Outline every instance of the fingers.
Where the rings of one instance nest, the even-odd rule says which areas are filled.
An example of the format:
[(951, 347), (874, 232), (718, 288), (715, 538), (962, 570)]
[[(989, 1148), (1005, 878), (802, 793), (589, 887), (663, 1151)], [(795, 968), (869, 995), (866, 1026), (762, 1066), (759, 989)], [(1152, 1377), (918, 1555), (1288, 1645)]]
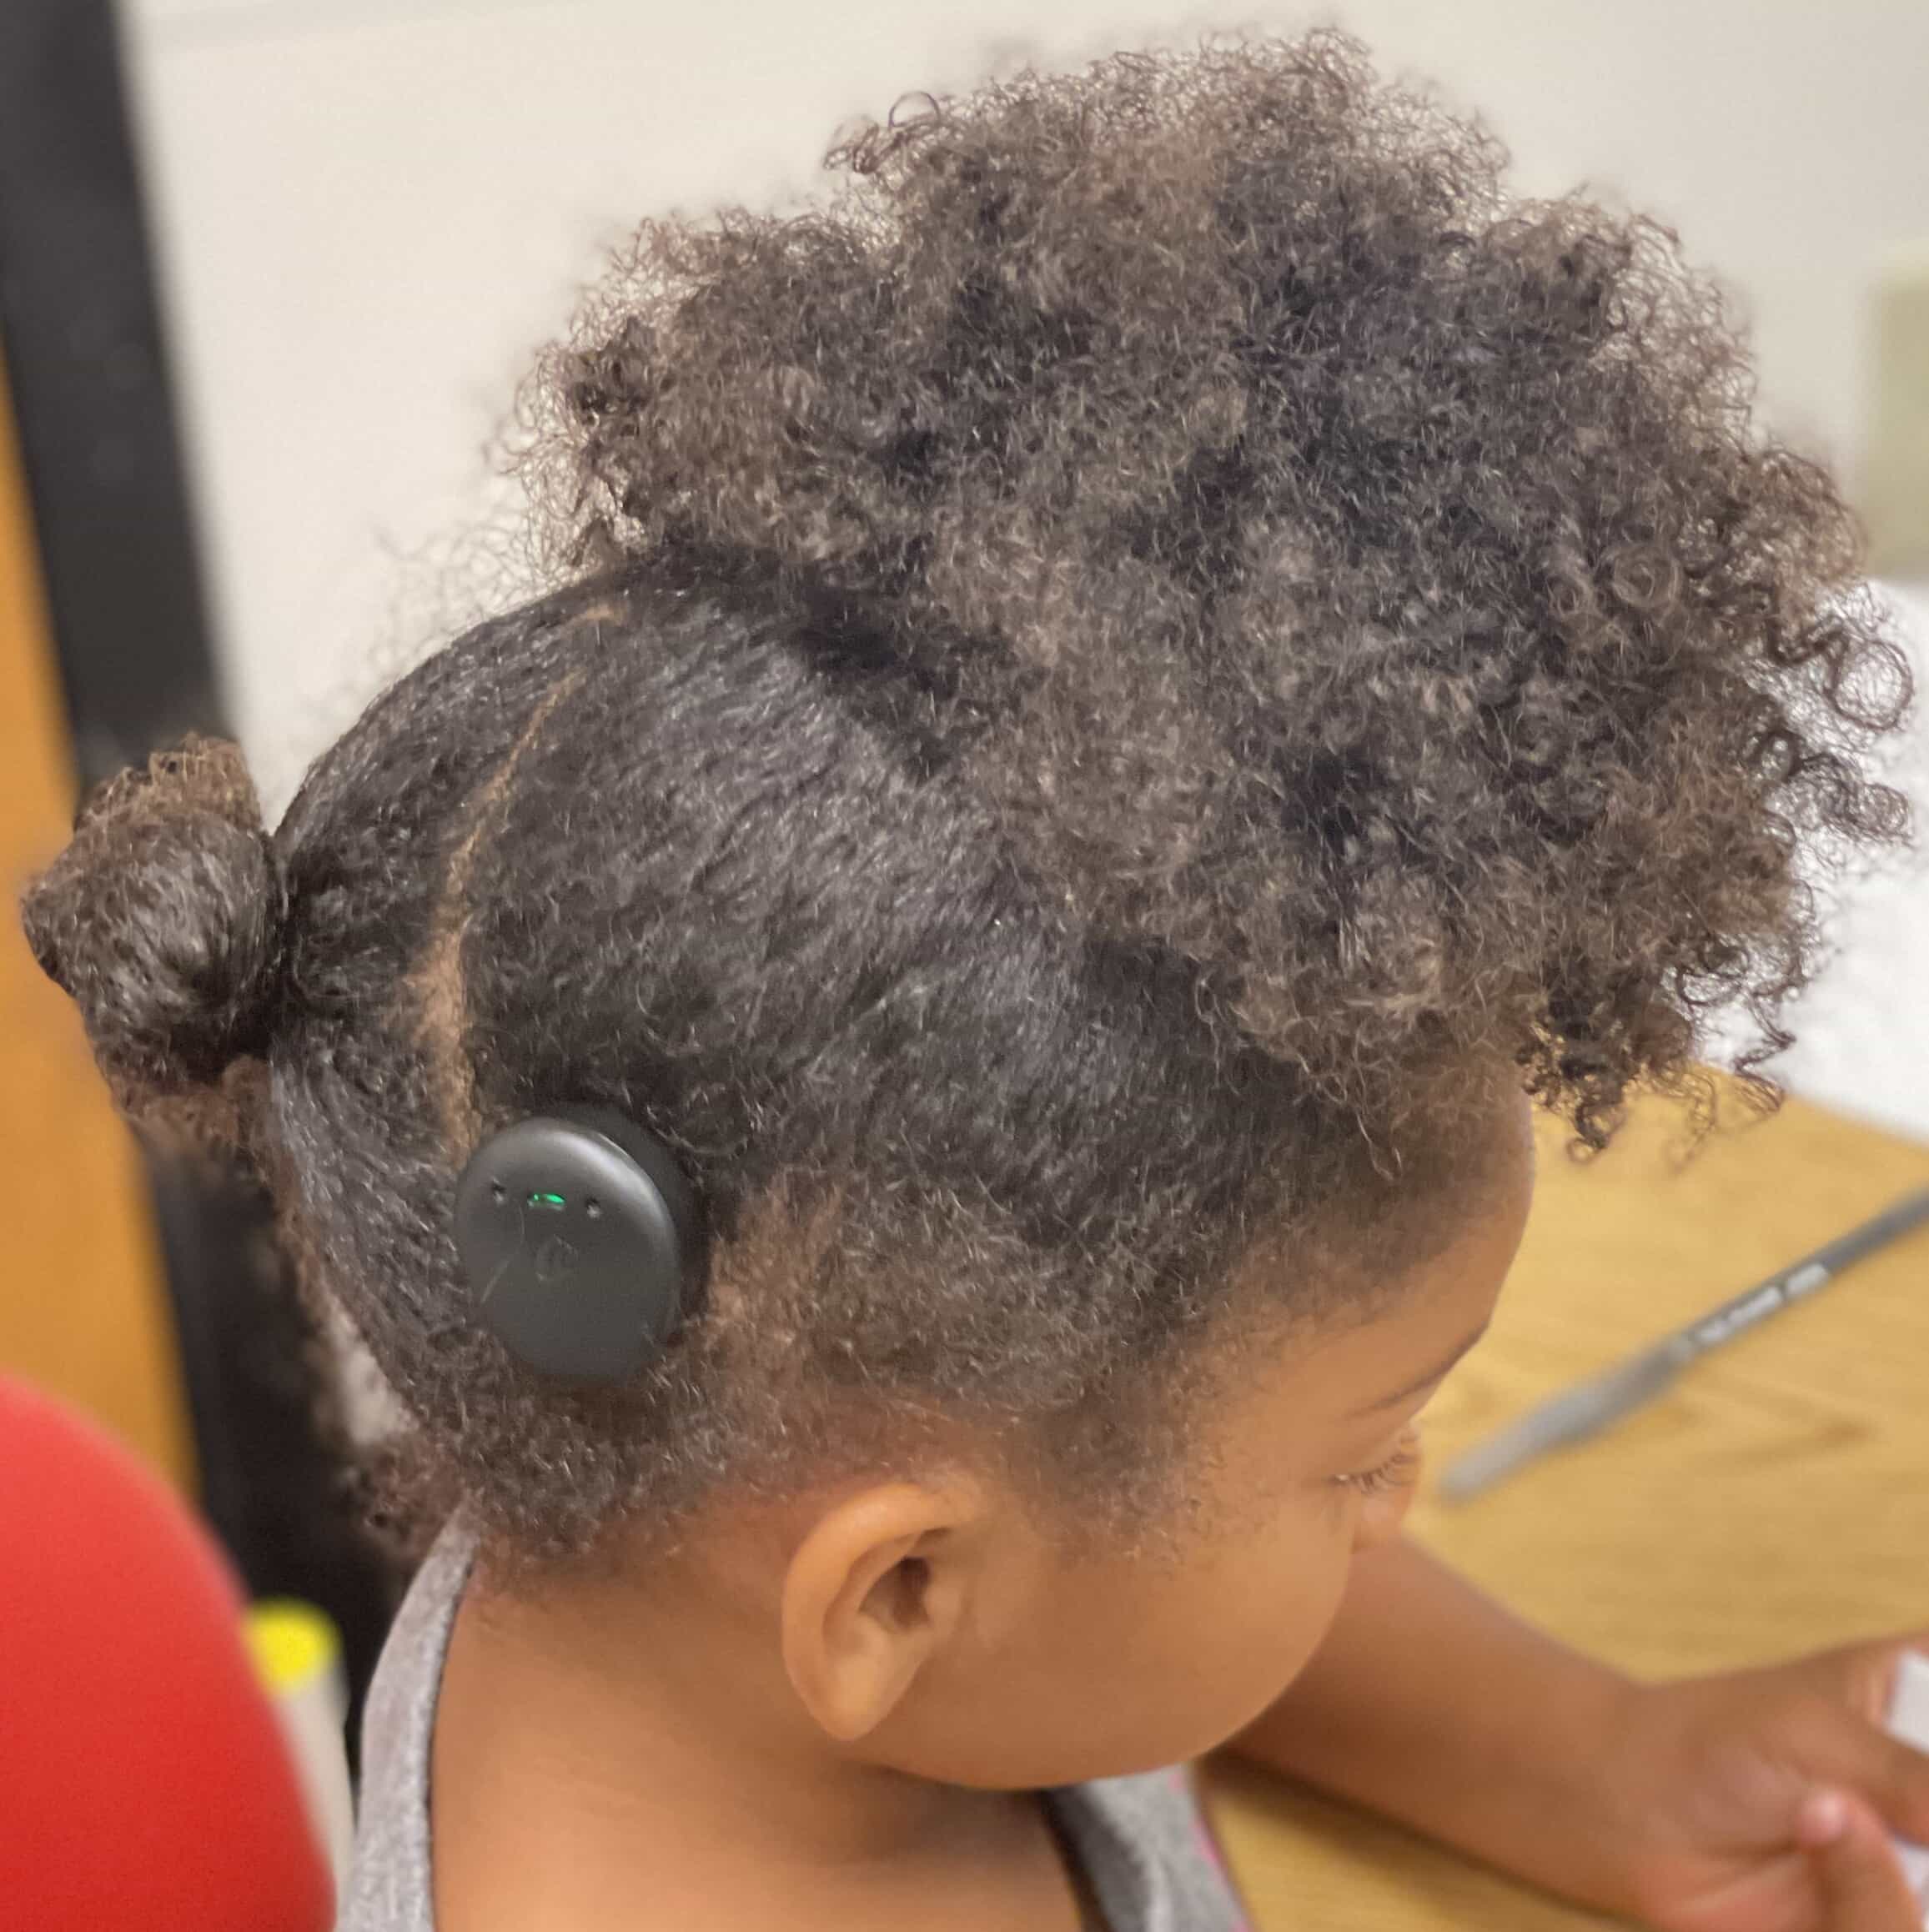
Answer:
[(1801, 1665), (1811, 1688), (1845, 1704), (1878, 1724), (1886, 1714), (1903, 1654), (1914, 1648), (1929, 1656), (1929, 1633), (1916, 1633), (1909, 1636), (1851, 1644), (1812, 1655)]
[(1929, 1843), (1929, 1754), (1881, 1734), (1876, 1734), (1866, 1747), (1866, 1772), (1856, 1781), (1892, 1832), (1917, 1843)]
[(1911, 1653), (1929, 1660), (1929, 1632), (1916, 1632), (1897, 1638), (1850, 1647), (1845, 1659), (1851, 1700), (1865, 1702), (1874, 1721), (1882, 1722), (1896, 1692), (1898, 1677), (1904, 1659)]
[[(1845, 1717), (1839, 1709), (1831, 1717), (1826, 1706), (1814, 1706), (1802, 1730), (1806, 1742), (1800, 1759), (1810, 1776), (1856, 1790), (1876, 1808), (1891, 1831), (1917, 1843), (1929, 1844), (1929, 1755), (1879, 1729), (1889, 1699), (1886, 1680), (1871, 1717)], [(1886, 1679), (1893, 1679), (1892, 1665)]]
[(1880, 1818), (1866, 1805), (1840, 1790), (1823, 1790), (1812, 1794), (1804, 1804), (1797, 1824), (1797, 1840), (1811, 1860), (1823, 1904), (1822, 1932), (1921, 1932), (1922, 1912), (1902, 1874)]
[(1885, 1720), (1897, 1694), (1898, 1682), (1904, 1660), (1912, 1653), (1929, 1658), (1929, 1643), (1918, 1633), (1909, 1637), (1862, 1647), (1864, 1666), (1862, 1682), (1863, 1694), (1868, 1700), (1872, 1720), (1880, 1724)]

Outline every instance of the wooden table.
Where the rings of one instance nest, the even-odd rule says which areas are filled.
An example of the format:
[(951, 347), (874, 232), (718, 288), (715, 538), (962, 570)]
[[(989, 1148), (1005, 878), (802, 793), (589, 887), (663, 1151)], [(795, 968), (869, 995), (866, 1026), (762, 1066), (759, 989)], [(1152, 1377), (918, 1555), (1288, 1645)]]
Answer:
[[(1580, 1647), (1641, 1675), (1670, 1676), (1739, 1666), (1929, 1623), (1929, 1230), (1921, 1230), (1691, 1371), (1670, 1393), (1605, 1435), (1532, 1466), (1477, 1500), (1454, 1508), (1424, 1489), (1409, 1521), (1414, 1536), (1523, 1613)], [(1583, 1165), (1568, 1159), (1557, 1124), (1541, 1134), (1540, 1189), (1525, 1243), (1489, 1337), (1445, 1386), (1427, 1415), (1426, 1439), (1434, 1467), (1550, 1392), (1607, 1364), (1929, 1181), (1929, 1151), (1792, 1101), (1766, 1122), (1733, 1117), (1686, 1166), (1672, 1157), (1683, 1117), (1663, 1102), (1644, 1105), (1605, 1156)], [(1604, 1923), (1384, 1823), (1247, 1769), (1213, 1769), (1213, 1813), (1262, 1932), (1540, 1932)]]

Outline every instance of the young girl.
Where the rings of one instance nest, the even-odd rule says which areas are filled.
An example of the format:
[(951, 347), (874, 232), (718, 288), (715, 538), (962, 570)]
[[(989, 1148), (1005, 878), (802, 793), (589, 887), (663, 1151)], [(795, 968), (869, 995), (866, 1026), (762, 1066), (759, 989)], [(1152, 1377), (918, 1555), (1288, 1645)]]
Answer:
[[(1528, 1207), (1532, 1101), (1601, 1145), (1635, 1085), (1692, 1089), (1703, 1014), (1739, 1006), (1766, 1051), (1814, 957), (1813, 882), (1903, 822), (1869, 755), (1907, 701), (1901, 662), (1859, 584), (1854, 527), (1824, 472), (1751, 430), (1743, 351), (1663, 229), (1578, 202), (1510, 203), (1489, 137), (1375, 81), (1351, 43), (1324, 36), (1115, 59), (935, 103), (834, 149), (851, 186), (826, 211), (654, 225), (539, 390), (534, 468), (560, 587), (457, 640), (386, 693), (320, 760), (271, 836), (232, 747), (196, 745), (109, 787), (25, 903), (28, 931), (129, 1107), (187, 1109), (254, 1152), (316, 1282), (351, 1313), (413, 1423), (423, 1498), (455, 1498), (391, 1639), (371, 1705), (352, 1932), (744, 1932), (761, 1927), (1212, 1932), (1240, 1922), (1178, 1766), (1227, 1741), (1570, 1896), (1678, 1932), (1886, 1932), (1916, 1923), (1884, 1832), (1929, 1839), (1929, 1766), (1876, 1728), (1894, 1645), (1704, 1683), (1637, 1685), (1531, 1633), (1397, 1538), (1420, 1407), (1484, 1327)], [(631, 1237), (673, 1262), (625, 1360), (543, 1353), (600, 1233), (504, 1154), (529, 1122), (688, 1203)]]

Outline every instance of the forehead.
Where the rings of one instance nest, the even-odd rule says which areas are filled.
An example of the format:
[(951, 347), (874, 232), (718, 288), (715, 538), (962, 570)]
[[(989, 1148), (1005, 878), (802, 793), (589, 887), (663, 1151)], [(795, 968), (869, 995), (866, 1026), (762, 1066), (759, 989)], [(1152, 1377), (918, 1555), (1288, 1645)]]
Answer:
[(1246, 1410), (1246, 1423), (1273, 1436), (1318, 1436), (1351, 1424), (1372, 1428), (1376, 1413), (1398, 1419), (1401, 1398), (1446, 1366), (1489, 1318), (1524, 1227), (1532, 1188), (1532, 1135), (1524, 1117), (1519, 1136), (1500, 1142), (1480, 1187), (1444, 1196), (1427, 1210), (1441, 1218), (1395, 1278), (1358, 1281), (1349, 1298), (1345, 1283), (1335, 1283), (1334, 1314), (1261, 1340), (1258, 1329), (1244, 1353), (1243, 1393), (1229, 1406)]
[(1316, 1332), (1285, 1357), (1268, 1385), (1272, 1398), (1319, 1424), (1387, 1426), (1409, 1414), (1479, 1337), (1489, 1322), (1515, 1242), (1490, 1222), (1476, 1237), (1456, 1244), (1412, 1270), (1399, 1292), (1360, 1318)]

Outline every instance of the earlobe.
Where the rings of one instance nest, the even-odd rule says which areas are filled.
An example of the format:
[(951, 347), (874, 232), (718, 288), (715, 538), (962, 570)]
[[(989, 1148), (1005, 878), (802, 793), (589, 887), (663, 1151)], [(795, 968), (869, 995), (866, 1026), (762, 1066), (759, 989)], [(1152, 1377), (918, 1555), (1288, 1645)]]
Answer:
[(781, 1603), (783, 1662), (793, 1688), (820, 1728), (839, 1742), (851, 1743), (872, 1733), (899, 1708), (921, 1674), (955, 1634), (969, 1589), (968, 1563), (957, 1537), (974, 1506), (963, 1493), (892, 1483), (840, 1503), (816, 1520), (797, 1548), (786, 1571)]

